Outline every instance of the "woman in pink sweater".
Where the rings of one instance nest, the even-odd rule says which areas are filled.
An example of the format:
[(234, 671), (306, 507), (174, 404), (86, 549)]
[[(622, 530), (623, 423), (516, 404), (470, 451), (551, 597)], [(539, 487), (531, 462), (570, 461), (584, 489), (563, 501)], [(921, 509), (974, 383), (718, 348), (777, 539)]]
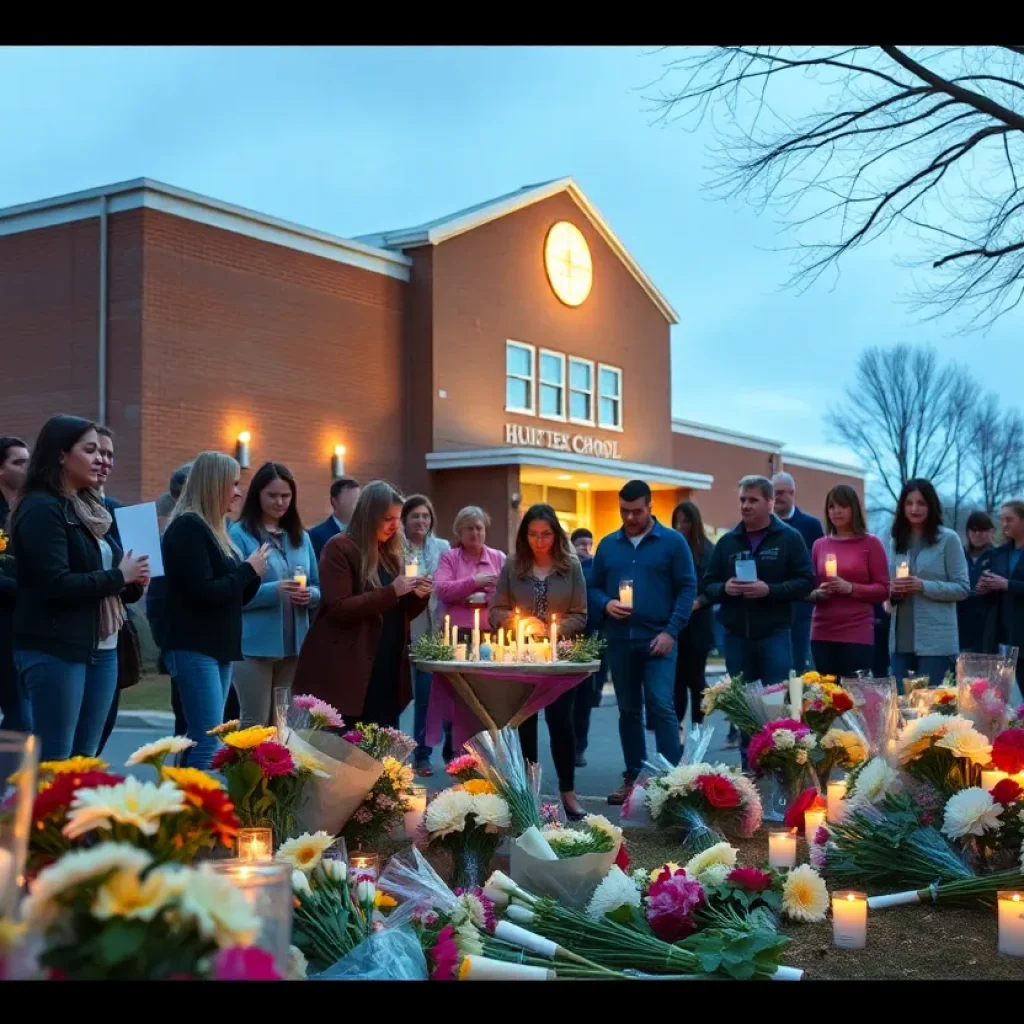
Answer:
[(874, 632), (873, 605), (887, 600), (889, 589), (889, 574), (886, 552), (880, 540), (868, 533), (859, 496), (852, 486), (841, 484), (832, 488), (826, 498), (826, 535), (814, 543), (811, 554), (816, 582), (811, 598), (815, 603), (812, 620), (811, 641), (814, 667), (820, 674), (851, 678), (858, 671), (871, 672), (873, 658)]

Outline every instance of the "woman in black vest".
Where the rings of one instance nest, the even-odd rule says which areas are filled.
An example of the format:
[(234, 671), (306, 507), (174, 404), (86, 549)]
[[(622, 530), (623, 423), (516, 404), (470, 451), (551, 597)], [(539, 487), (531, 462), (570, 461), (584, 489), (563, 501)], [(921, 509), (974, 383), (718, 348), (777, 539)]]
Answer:
[(112, 519), (97, 489), (100, 458), (96, 425), (77, 417), (55, 416), (44, 425), (31, 458), (24, 491), (11, 513), (11, 537), (18, 587), (14, 621), (15, 658), (33, 732), (41, 738), (41, 760), (59, 760), (75, 755), (94, 756), (117, 688), (117, 635), (125, 620), (124, 604), (138, 601), (149, 578), (148, 558), (125, 554), (110, 533)]

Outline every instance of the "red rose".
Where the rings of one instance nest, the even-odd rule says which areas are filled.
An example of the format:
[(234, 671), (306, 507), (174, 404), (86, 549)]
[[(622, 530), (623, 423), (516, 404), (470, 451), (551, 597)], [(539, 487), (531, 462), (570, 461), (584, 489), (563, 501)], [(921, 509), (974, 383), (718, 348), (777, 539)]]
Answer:
[(740, 795), (735, 785), (726, 778), (719, 775), (703, 775), (696, 778), (696, 783), (701, 787), (704, 797), (713, 808), (734, 808), (740, 805), (741, 800)]
[(796, 798), (787, 811), (784, 817), (784, 823), (788, 828), (799, 829), (804, 828), (804, 815), (806, 811), (817, 806), (825, 806), (825, 802), (821, 798), (816, 788), (812, 786), (805, 790)]
[(772, 887), (772, 875), (768, 872), (749, 866), (741, 866), (733, 869), (727, 876), (727, 880), (739, 888), (753, 892), (762, 892)]
[(994, 800), (1005, 807), (1010, 805), (1019, 800), (1024, 792), (1024, 788), (1014, 780), (1009, 778), (1001, 780), (992, 790), (991, 794)]
[(992, 762), (995, 767), (1012, 775), (1024, 771), (1024, 729), (1020, 728), (1005, 729), (994, 740), (992, 754)]
[(620, 868), (624, 872), (629, 871), (630, 859), (626, 846), (625, 841), (622, 841), (615, 859), (614, 864)]
[(850, 696), (845, 691), (834, 694), (832, 698), (832, 709), (841, 714), (851, 710), (854, 705)]

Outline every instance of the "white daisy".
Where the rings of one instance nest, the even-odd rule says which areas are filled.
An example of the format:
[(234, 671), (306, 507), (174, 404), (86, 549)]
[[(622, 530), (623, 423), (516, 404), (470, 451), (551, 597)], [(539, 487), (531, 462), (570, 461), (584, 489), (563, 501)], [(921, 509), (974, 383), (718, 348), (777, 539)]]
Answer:
[(988, 791), (976, 787), (963, 790), (950, 797), (945, 807), (943, 824), (941, 830), (948, 838), (955, 839), (969, 836), (981, 836), (987, 831), (998, 831), (1001, 826), (1000, 815), (1004, 809), (1002, 805), (996, 802)]
[(73, 801), (62, 833), (68, 838), (75, 839), (96, 828), (109, 828), (115, 823), (135, 827), (144, 835), (151, 836), (158, 833), (163, 815), (179, 813), (185, 809), (185, 795), (172, 781), (163, 781), (158, 784), (143, 782), (132, 776), (119, 784), (79, 790)]
[(182, 736), (169, 736), (140, 747), (131, 755), (125, 763), (126, 767), (149, 763), (157, 758), (161, 760), (169, 754), (177, 754), (196, 745), (195, 741)]
[(826, 884), (816, 870), (809, 865), (804, 864), (797, 867), (788, 873), (784, 883), (782, 906), (783, 912), (793, 920), (811, 923), (823, 921), (827, 915), (829, 900)]
[(609, 872), (595, 890), (586, 908), (586, 915), (595, 920), (601, 920), (607, 915), (625, 906), (637, 908), (641, 907), (641, 891), (635, 880), (623, 872), (617, 865), (613, 865)]
[(288, 840), (280, 846), (277, 855), (278, 859), (307, 874), (311, 873), (321, 862), (323, 855), (336, 841), (336, 837), (325, 831), (318, 831), (311, 834), (306, 832), (301, 836)]
[(261, 923), (259, 915), (244, 893), (227, 876), (218, 874), (205, 864), (196, 869), (183, 869), (187, 874), (179, 905), (183, 917), (192, 920), (203, 937), (214, 940), (221, 949), (237, 945), (247, 946), (252, 944), (260, 931)]

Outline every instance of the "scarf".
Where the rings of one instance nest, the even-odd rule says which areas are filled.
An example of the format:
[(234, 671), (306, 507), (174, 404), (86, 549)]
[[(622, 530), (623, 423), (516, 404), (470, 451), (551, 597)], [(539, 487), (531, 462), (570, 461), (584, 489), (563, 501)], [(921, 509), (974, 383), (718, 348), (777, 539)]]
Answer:
[[(99, 496), (94, 491), (84, 490), (75, 492), (69, 498), (76, 515), (97, 540), (104, 538), (112, 524), (112, 516)], [(105, 640), (120, 631), (125, 621), (124, 608), (119, 594), (103, 598), (100, 603), (100, 641)]]

